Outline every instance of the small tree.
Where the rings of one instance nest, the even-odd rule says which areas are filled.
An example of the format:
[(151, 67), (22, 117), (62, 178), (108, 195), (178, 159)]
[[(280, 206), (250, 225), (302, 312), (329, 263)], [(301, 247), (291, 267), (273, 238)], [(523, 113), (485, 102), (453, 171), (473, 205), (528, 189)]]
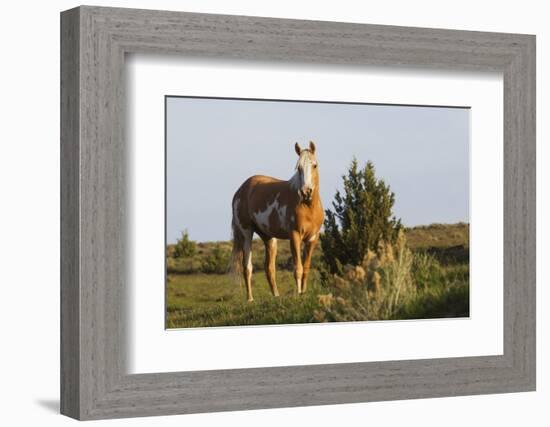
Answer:
[(193, 257), (196, 252), (196, 242), (189, 239), (189, 235), (186, 229), (185, 231), (181, 232), (181, 238), (177, 240), (176, 244), (174, 245), (174, 249), (173, 254), (174, 258), (187, 257)]
[(320, 237), (323, 251), (323, 260), (331, 273), (342, 273), (342, 266), (347, 264), (360, 265), (368, 250), (376, 250), (380, 241), (394, 243), (402, 223), (391, 214), (396, 196), (384, 182), (376, 178), (374, 165), (370, 160), (362, 170), (354, 157), (347, 174), (342, 177), (344, 186), (343, 194), (337, 191), (332, 205), (334, 210), (326, 210), (324, 226), (324, 234)]

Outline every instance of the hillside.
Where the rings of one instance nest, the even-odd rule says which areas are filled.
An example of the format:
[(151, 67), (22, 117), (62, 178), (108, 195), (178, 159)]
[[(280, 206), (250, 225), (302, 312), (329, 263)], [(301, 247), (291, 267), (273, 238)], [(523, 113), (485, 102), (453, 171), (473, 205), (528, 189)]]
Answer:
[[(466, 263), (469, 259), (469, 224), (462, 223), (454, 224), (434, 224), (423, 226), (418, 226), (405, 229), (408, 245), (413, 252), (426, 252), (432, 255), (443, 264), (454, 263)], [(171, 258), (174, 248), (173, 244), (168, 245), (167, 250), (168, 263), (167, 268), (169, 274), (191, 274), (201, 272), (206, 259), (211, 256), (216, 248), (221, 249), (228, 261), (231, 250), (231, 241), (219, 241), (217, 242), (198, 242), (195, 255), (187, 258)], [(292, 261), (289, 241), (279, 240), (278, 245), (277, 269), (292, 270)], [(253, 264), (255, 270), (263, 270), (264, 254), (264, 246), (261, 240), (255, 239), (253, 243)], [(312, 265), (317, 265), (321, 253), (320, 244), (314, 254)]]

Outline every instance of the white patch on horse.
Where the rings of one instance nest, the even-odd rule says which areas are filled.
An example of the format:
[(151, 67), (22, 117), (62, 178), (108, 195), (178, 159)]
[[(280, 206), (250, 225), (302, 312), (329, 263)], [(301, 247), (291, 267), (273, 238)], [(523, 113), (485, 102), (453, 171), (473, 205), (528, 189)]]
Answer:
[(246, 266), (247, 271), (251, 274), (253, 267), (252, 261), (251, 242), (249, 239), (245, 239), (244, 246), (244, 259)]
[(308, 241), (311, 242), (315, 241), (317, 236), (316, 232), (315, 234), (314, 234), (310, 237)]
[(253, 214), (256, 224), (260, 229), (263, 233), (269, 234), (270, 230), (269, 223), (269, 219), (274, 210), (276, 211), (279, 218), (280, 225), (283, 225), (283, 221), (281, 221), (281, 217), (282, 219), (286, 213), (286, 206), (280, 207), (278, 201), (280, 194), (278, 192), (272, 203), (268, 204), (268, 205), (264, 211), (256, 212)]
[(233, 207), (233, 217), (237, 226), (243, 235), (243, 236), (247, 235), (245, 233), (245, 231), (241, 223), (240, 222), (238, 212), (238, 207), (240, 203), (240, 199), (238, 198), (234, 200)]
[(310, 159), (307, 160), (309, 161), (305, 162), (304, 162), (302, 170), (303, 170), (303, 185), (307, 187), (313, 189), (312, 174), (311, 169), (312, 171), (312, 163)]

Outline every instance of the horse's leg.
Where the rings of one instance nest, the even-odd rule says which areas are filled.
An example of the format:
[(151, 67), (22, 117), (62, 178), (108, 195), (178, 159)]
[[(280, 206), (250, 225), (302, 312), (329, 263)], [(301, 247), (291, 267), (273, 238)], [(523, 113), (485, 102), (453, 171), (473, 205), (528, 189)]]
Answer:
[(252, 287), (252, 255), (251, 251), (252, 247), (252, 237), (253, 233), (252, 230), (245, 230), (244, 234), (243, 255), (243, 274), (247, 292), (247, 298), (248, 302), (253, 302)]
[(264, 266), (267, 279), (272, 291), (273, 296), (278, 297), (279, 294), (276, 283), (276, 265), (277, 243), (277, 239), (273, 238), (269, 239), (264, 239), (265, 249), (265, 262)]
[(302, 288), (302, 293), (305, 293), (307, 289), (307, 280), (310, 268), (311, 260), (313, 252), (317, 242), (317, 240), (313, 240), (305, 242), (304, 258), (303, 265)]
[(302, 294), (302, 282), (303, 270), (301, 258), (301, 237), (298, 232), (292, 232), (290, 240), (290, 245), (295, 268), (294, 275), (296, 282), (298, 294)]

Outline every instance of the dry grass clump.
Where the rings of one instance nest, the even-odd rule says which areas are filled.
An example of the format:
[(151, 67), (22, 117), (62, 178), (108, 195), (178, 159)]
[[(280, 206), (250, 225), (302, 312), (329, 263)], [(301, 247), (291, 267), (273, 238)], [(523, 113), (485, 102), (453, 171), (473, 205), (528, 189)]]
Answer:
[(324, 287), (331, 292), (318, 296), (319, 306), (314, 314), (315, 321), (349, 321), (390, 319), (403, 318), (403, 312), (414, 317), (415, 310), (414, 303), (419, 301), (419, 294), (433, 289), (428, 287), (432, 282), (444, 290), (446, 278), (436, 260), (425, 254), (415, 254), (408, 248), (404, 232), (400, 231), (394, 246), (384, 241), (379, 244), (376, 251), (368, 251), (360, 266), (345, 266), (343, 275), (325, 275)]

